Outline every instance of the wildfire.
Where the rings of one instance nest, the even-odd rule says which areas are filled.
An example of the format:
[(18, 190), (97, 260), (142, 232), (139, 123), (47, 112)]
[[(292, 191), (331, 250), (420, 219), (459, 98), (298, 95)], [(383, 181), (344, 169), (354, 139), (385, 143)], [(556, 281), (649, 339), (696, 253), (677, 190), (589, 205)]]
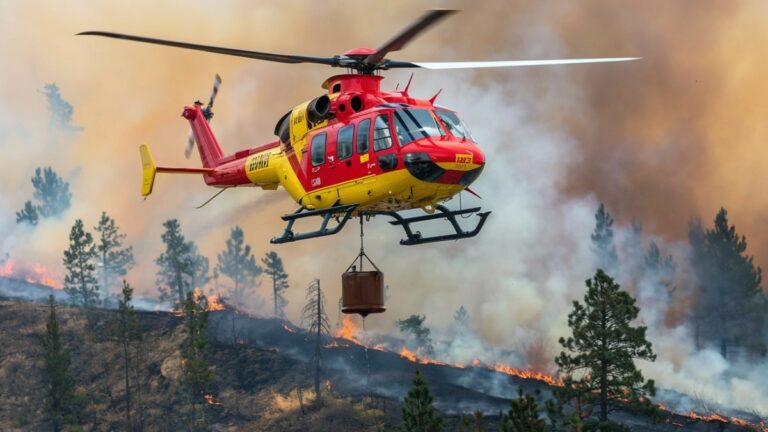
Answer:
[(325, 383), (325, 387), (329, 393), (332, 389), (332, 384), (330, 380), (326, 380)]
[(498, 372), (526, 379), (532, 379), (544, 382), (552, 386), (563, 386), (562, 380), (554, 377), (545, 373), (526, 369), (518, 369), (501, 363), (497, 363), (491, 368)]
[(341, 338), (352, 342), (357, 345), (364, 346), (364, 344), (355, 337), (358, 330), (353, 318), (349, 315), (345, 315), (342, 320), (343, 325), (341, 329), (339, 329), (335, 336), (337, 338)]
[(286, 331), (287, 331), (291, 333), (296, 333), (296, 331), (292, 329), (286, 324), (284, 322), (283, 327)]
[[(428, 365), (451, 366), (455, 366), (457, 365), (450, 365), (447, 363), (417, 356), (416, 354), (404, 347), (399, 352), (400, 356), (412, 362)], [(462, 366), (457, 366), (459, 367), (464, 367)]]
[(218, 294), (213, 294), (208, 299), (207, 311), (220, 311), (225, 309), (225, 305)]
[(31, 269), (23, 266), (19, 266), (14, 260), (7, 260), (0, 268), (0, 277), (12, 278), (26, 281), (27, 283), (41, 285), (55, 289), (61, 289), (62, 285), (42, 263), (35, 263)]
[(209, 405), (221, 406), (222, 404), (217, 401), (213, 395), (209, 394), (205, 394), (204, 397), (206, 401)]

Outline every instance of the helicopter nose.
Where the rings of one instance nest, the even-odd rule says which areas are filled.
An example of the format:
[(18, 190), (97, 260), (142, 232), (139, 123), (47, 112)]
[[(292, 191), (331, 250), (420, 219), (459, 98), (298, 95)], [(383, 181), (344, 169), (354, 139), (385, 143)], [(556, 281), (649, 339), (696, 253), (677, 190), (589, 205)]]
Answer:
[(434, 152), (415, 152), (405, 154), (403, 160), (405, 166), (413, 176), (423, 181), (445, 184), (459, 184), (467, 187), (478, 178), (484, 168), (485, 157), (482, 151), (475, 146), (457, 148), (452, 146), (438, 153)]

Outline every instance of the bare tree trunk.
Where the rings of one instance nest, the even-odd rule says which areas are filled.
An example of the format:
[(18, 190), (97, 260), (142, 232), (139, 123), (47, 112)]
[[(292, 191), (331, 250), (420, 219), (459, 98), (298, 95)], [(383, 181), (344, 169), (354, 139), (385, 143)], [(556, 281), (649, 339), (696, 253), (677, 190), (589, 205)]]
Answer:
[[(125, 380), (126, 402), (126, 430), (133, 430), (131, 419), (131, 408), (130, 404), (131, 398), (130, 388), (129, 373), (129, 365), (128, 342), (125, 328), (124, 326), (123, 331), (122, 339), (124, 355), (124, 368)], [(126, 317), (123, 317), (124, 322)], [(125, 322), (122, 324), (125, 326)]]

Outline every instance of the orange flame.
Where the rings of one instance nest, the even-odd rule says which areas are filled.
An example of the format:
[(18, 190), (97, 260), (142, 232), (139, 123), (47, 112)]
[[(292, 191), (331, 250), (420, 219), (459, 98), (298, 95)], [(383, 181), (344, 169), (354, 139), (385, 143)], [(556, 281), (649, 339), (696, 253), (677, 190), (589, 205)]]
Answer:
[(218, 406), (223, 405), (217, 401), (213, 395), (209, 394), (205, 394), (204, 397), (207, 403), (211, 405), (216, 405)]
[(13, 260), (7, 260), (0, 268), (0, 277), (12, 278), (26, 281), (27, 283), (41, 285), (55, 289), (61, 289), (62, 285), (54, 275), (41, 263), (35, 263), (31, 269), (24, 266), (20, 266)]
[(221, 299), (219, 295), (216, 294), (212, 295), (208, 298), (208, 305), (206, 310), (209, 311), (220, 311), (225, 309), (225, 305)]
[(364, 346), (362, 342), (356, 338), (356, 334), (358, 333), (358, 329), (354, 321), (353, 317), (349, 315), (345, 315), (342, 321), (343, 325), (341, 329), (338, 330), (335, 336), (337, 338), (341, 338), (352, 342), (357, 345)]

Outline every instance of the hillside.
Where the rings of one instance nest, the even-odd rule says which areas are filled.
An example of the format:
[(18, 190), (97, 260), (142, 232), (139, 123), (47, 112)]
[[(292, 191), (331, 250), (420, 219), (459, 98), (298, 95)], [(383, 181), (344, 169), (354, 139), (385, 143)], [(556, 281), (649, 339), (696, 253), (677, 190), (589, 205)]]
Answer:
[[(507, 409), (509, 399), (520, 385), (530, 391), (538, 388), (546, 396), (551, 389), (543, 382), (506, 375), (481, 367), (460, 368), (446, 365), (414, 363), (396, 353), (364, 348), (343, 339), (330, 343), (323, 351), (326, 376), (323, 406), (314, 406), (307, 363), (312, 347), (298, 328), (279, 320), (256, 318), (226, 310), (212, 312), (209, 324), (209, 361), (214, 370), (213, 398), (205, 411), (212, 431), (369, 431), (390, 430), (400, 422), (399, 401), (407, 390), (415, 367), (423, 372), (439, 408), (446, 416), (447, 431), (457, 430), (460, 414), (480, 409), (486, 413), (487, 430), (493, 431), (497, 412)], [(47, 304), (0, 300), (0, 393), (4, 396), (0, 408), (0, 430), (50, 430), (44, 418), (45, 387), (42, 372), (42, 349), (38, 337), (43, 333), (48, 310)], [(72, 356), (72, 371), (79, 390), (88, 397), (85, 430), (121, 430), (124, 417), (124, 389), (120, 346), (109, 337), (117, 312), (109, 310), (85, 310), (61, 306), (58, 310), (61, 327)], [(144, 339), (138, 354), (142, 366), (132, 372), (140, 384), (137, 404), (142, 407), (145, 430), (158, 431), (185, 430), (189, 404), (177, 381), (180, 374), (181, 361), (178, 348), (183, 337), (183, 318), (167, 312), (139, 312), (139, 321)], [(749, 430), (729, 423), (700, 421), (680, 416), (666, 415), (659, 424), (640, 414), (621, 411), (615, 417), (637, 431), (694, 431)], [(236, 338), (232, 337), (233, 316)]]

